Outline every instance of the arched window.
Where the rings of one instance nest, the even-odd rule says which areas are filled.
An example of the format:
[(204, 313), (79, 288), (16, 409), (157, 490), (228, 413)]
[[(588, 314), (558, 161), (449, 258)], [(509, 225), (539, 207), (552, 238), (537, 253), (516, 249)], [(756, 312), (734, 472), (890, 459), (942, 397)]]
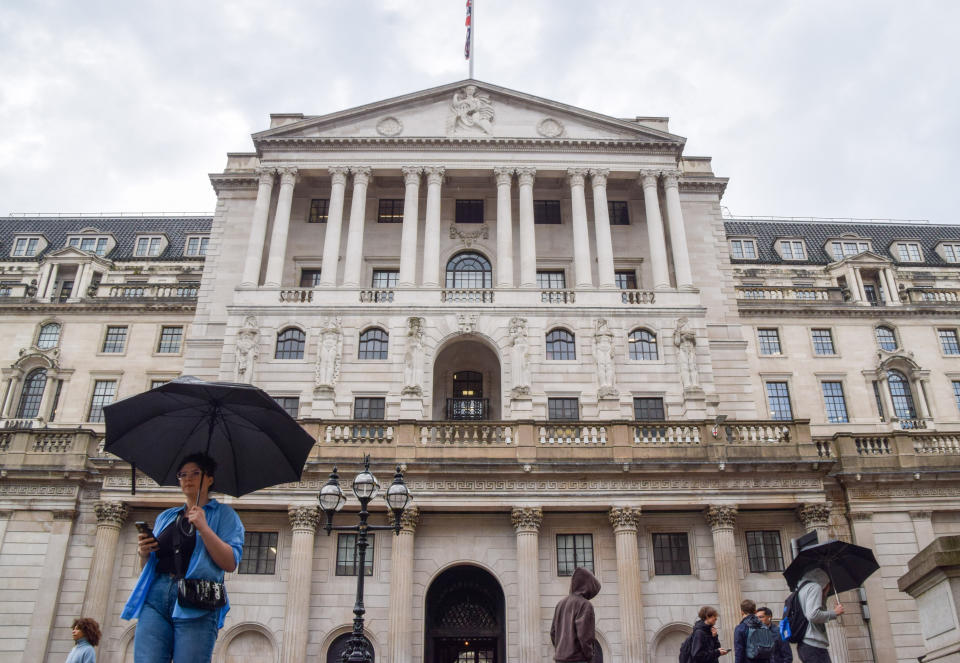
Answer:
[(446, 289), (476, 289), (492, 287), (492, 271), (490, 263), (483, 255), (473, 252), (463, 252), (455, 256), (447, 263), (446, 272)]
[(546, 358), (549, 360), (572, 360), (576, 359), (575, 343), (574, 335), (563, 329), (553, 329), (546, 336)]
[(37, 339), (36, 346), (41, 349), (48, 349), (56, 347), (59, 343), (61, 327), (58, 323), (50, 322), (41, 326)]
[(302, 359), (304, 356), (305, 342), (305, 333), (299, 329), (290, 327), (283, 330), (278, 334), (275, 355), (275, 359)]
[(911, 420), (916, 419), (916, 411), (912, 393), (908, 380), (901, 372), (894, 370), (887, 371), (888, 384), (893, 408), (895, 416), (901, 420)]
[(47, 374), (47, 370), (43, 368), (38, 368), (33, 370), (29, 373), (24, 381), (23, 387), (17, 412), (17, 419), (31, 419), (38, 416), (46, 382)]
[(657, 340), (655, 335), (648, 331), (643, 329), (639, 329), (632, 331), (628, 339), (629, 353), (630, 358), (634, 360), (658, 360), (658, 355)]
[(898, 348), (896, 337), (893, 329), (886, 326), (880, 326), (875, 329), (876, 340), (880, 348), (886, 351), (894, 351)]
[(388, 357), (388, 333), (380, 328), (371, 328), (361, 333), (359, 339), (359, 346), (358, 359), (386, 360)]

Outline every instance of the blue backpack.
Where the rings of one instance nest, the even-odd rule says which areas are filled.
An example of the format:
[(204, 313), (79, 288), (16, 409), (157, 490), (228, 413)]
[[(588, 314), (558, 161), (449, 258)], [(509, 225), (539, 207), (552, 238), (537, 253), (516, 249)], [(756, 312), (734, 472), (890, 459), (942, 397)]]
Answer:
[(784, 607), (783, 616), (779, 627), (782, 640), (795, 644), (798, 644), (802, 642), (809, 624), (804, 612), (798, 594), (800, 587), (788, 596), (784, 603)]

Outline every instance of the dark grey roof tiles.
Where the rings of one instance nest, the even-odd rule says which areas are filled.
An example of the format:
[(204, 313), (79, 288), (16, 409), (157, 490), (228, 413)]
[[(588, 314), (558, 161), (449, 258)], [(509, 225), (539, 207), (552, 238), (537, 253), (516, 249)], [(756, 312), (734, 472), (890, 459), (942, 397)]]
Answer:
[[(936, 251), (937, 244), (944, 241), (960, 241), (960, 225), (903, 224), (889, 223), (835, 223), (738, 220), (726, 220), (724, 224), (727, 237), (749, 237), (757, 239), (758, 259), (739, 259), (731, 258), (731, 262), (739, 264), (828, 264), (836, 260), (824, 250), (828, 240), (846, 235), (853, 235), (871, 240), (873, 252), (886, 257), (892, 257), (890, 247), (895, 241), (910, 240), (918, 242), (922, 247), (924, 262), (903, 264), (933, 266), (958, 265), (944, 261)], [(801, 238), (806, 239), (807, 261), (784, 261), (775, 248), (775, 242), (782, 238)]]
[[(213, 217), (0, 217), (0, 261), (36, 261), (44, 254), (64, 248), (67, 244), (67, 237), (87, 228), (95, 228), (102, 233), (113, 235), (117, 243), (114, 249), (104, 257), (114, 261), (132, 260), (164, 261), (175, 260), (202, 260), (202, 257), (184, 255), (187, 235), (209, 233)], [(169, 241), (165, 251), (156, 257), (142, 257), (133, 255), (136, 236), (146, 234), (164, 234)], [(48, 243), (47, 248), (32, 257), (11, 257), (11, 248), (17, 235), (43, 235)]]

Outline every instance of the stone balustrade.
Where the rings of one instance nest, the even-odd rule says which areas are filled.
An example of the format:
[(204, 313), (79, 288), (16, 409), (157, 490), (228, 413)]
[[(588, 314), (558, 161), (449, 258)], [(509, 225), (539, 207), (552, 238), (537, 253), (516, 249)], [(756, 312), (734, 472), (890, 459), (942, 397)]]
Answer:
[(390, 303), (394, 302), (395, 296), (395, 291), (391, 289), (367, 289), (359, 291), (359, 301), (362, 303)]
[(655, 291), (628, 289), (620, 291), (622, 303), (635, 305), (638, 304), (655, 304)]
[(909, 304), (955, 304), (960, 302), (960, 290), (956, 289), (928, 288), (908, 288), (906, 291)]
[(566, 289), (549, 289), (540, 291), (541, 302), (553, 304), (561, 303), (566, 304), (571, 304), (576, 302), (576, 296), (575, 291)]
[(441, 301), (444, 303), (465, 303), (469, 304), (486, 303), (493, 303), (494, 299), (494, 289), (445, 289), (441, 291)]
[(686, 425), (667, 422), (651, 422), (634, 426), (634, 443), (640, 445), (676, 446), (700, 445), (700, 425)]
[(817, 287), (811, 286), (807, 287), (789, 286), (738, 286), (736, 290), (736, 299), (741, 300), (779, 300), (799, 302), (808, 302), (843, 301), (840, 287)]
[(607, 428), (603, 426), (583, 426), (575, 424), (571, 425), (548, 425), (539, 427), (539, 444), (544, 445), (605, 445), (607, 441)]
[(291, 288), (279, 290), (279, 301), (282, 303), (309, 303), (313, 301), (313, 289), (309, 288)]
[(419, 430), (418, 436), (421, 445), (445, 445), (458, 446), (463, 445), (478, 446), (501, 445), (513, 445), (515, 438), (515, 427), (511, 425), (452, 422), (434, 422), (427, 425), (418, 426)]
[(192, 282), (188, 284), (169, 283), (165, 284), (133, 283), (109, 284), (101, 284), (96, 287), (94, 296), (98, 298), (123, 299), (197, 299), (199, 284)]

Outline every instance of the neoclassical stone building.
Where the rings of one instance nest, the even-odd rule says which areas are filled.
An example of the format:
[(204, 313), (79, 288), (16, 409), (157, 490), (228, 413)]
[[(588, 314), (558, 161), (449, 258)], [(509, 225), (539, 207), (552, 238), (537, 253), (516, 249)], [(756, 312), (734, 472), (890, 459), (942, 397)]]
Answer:
[[(233, 500), (248, 530), (244, 564), (227, 579), (233, 607), (214, 654), (219, 661), (332, 661), (350, 627), (357, 572), (366, 573), (367, 635), (378, 662), (552, 661), (549, 621), (576, 565), (591, 567), (604, 585), (594, 604), (604, 661), (672, 662), (701, 604), (720, 607), (722, 641), (730, 644), (742, 596), (778, 608), (787, 592), (780, 571), (791, 559), (790, 540), (810, 530), (874, 547), (882, 566), (861, 594), (846, 596), (843, 623), (830, 626), (834, 661), (910, 661), (924, 652), (914, 600), (895, 587), (908, 559), (936, 535), (960, 532), (960, 452), (959, 233), (949, 226), (724, 219), (719, 204), (728, 180), (713, 175), (709, 158), (685, 156), (683, 138), (669, 132), (666, 118), (615, 118), (475, 81), (464, 81), (324, 116), (275, 115), (247, 153), (228, 155), (225, 171), (209, 176), (219, 198), (212, 218), (11, 218), (0, 220), (0, 309), (3, 427), (0, 437), (0, 602), (8, 624), (0, 632), (0, 661), (59, 661), (70, 646), (69, 621), (83, 612), (104, 624), (101, 661), (130, 661), (133, 625), (118, 618), (137, 573), (134, 520), (153, 520), (160, 508), (177, 503), (176, 493), (141, 477), (132, 496), (129, 466), (102, 452), (101, 406), (180, 374), (257, 384), (276, 398), (318, 439), (301, 481)], [(382, 483), (401, 465), (415, 499), (398, 537), (377, 533), (365, 570), (357, 569), (352, 535), (325, 535), (315, 496), (336, 464), (346, 487), (366, 453)], [(352, 521), (355, 499), (338, 518)]]

